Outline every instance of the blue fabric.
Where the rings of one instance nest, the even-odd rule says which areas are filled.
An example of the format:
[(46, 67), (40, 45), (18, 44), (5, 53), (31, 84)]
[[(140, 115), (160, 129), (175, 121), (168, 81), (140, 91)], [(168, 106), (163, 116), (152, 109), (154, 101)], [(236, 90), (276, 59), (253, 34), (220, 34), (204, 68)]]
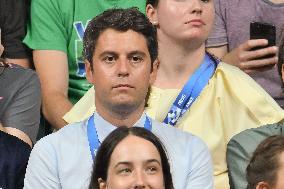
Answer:
[(0, 188), (5, 189), (18, 189), (23, 188), (24, 179), (26, 167), (29, 157), (31, 150), (30, 146), (24, 142), (17, 138), (13, 136), (0, 131)]
[[(100, 146), (102, 141), (99, 140), (95, 124), (94, 115), (93, 115), (89, 118), (87, 128), (87, 133), (88, 139), (91, 155), (93, 160), (95, 159), (95, 155), (99, 147)], [(147, 116), (146, 117), (144, 125), (144, 128), (150, 131), (151, 131), (152, 125), (151, 119)]]
[(192, 75), (188, 80), (174, 102), (164, 120), (164, 123), (169, 124), (173, 126), (177, 123), (178, 119), (190, 108), (193, 103), (197, 98), (203, 89), (208, 83), (210, 79), (214, 73), (219, 62), (211, 55), (207, 53), (206, 54), (203, 61), (203, 62)]
[[(37, 188), (44, 189), (51, 189), (88, 188), (89, 183), (92, 170), (93, 161), (90, 152), (87, 135), (87, 124), (88, 120), (67, 125), (55, 133), (51, 134), (37, 142), (31, 153), (25, 179), (25, 189), (33, 189)], [(175, 189), (213, 189), (213, 173), (210, 154), (206, 145), (197, 137), (165, 124), (152, 120), (152, 131), (163, 143), (168, 154)], [(96, 127), (99, 140), (103, 141), (108, 134), (116, 128), (95, 112), (94, 117), (96, 121)], [(133, 126), (143, 127), (146, 119), (145, 112), (141, 117)]]

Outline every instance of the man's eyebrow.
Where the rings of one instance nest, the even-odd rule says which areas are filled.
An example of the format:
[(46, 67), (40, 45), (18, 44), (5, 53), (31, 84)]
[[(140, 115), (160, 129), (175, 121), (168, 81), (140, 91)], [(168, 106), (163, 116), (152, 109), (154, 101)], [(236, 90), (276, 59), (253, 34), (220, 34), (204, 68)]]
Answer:
[(146, 53), (145, 52), (136, 50), (137, 51), (132, 51), (128, 53), (128, 57), (129, 56), (137, 55), (146, 56)]
[(117, 52), (108, 50), (109, 51), (104, 51), (98, 55), (100, 56), (98, 57), (104, 57), (106, 55), (111, 55), (118, 56), (118, 53)]

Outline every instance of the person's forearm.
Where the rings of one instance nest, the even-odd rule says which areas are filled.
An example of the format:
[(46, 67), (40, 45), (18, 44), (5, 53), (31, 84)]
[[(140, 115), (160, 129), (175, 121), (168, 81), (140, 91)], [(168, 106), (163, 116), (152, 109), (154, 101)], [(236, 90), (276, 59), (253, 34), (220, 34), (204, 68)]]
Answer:
[[(33, 52), (34, 64), (38, 75), (40, 79), (42, 95), (42, 109), (44, 116), (55, 129), (59, 129), (66, 125), (66, 122), (62, 119), (63, 115), (69, 111), (73, 105), (71, 103), (68, 99), (68, 64), (67, 56), (65, 52), (54, 50), (34, 50)], [(55, 67), (57, 69), (51, 69)]]
[(43, 113), (45, 117), (48, 121), (55, 129), (59, 129), (63, 127), (68, 124), (61, 118), (71, 109), (73, 105), (72, 104), (65, 95), (53, 93), (53, 94), (46, 95), (46, 97), (43, 97), (43, 103), (42, 107)]
[(211, 47), (207, 47), (206, 50), (210, 53), (214, 55), (220, 59), (224, 62), (229, 64), (238, 66), (238, 63), (236, 59), (237, 56), (234, 50), (229, 52), (228, 53), (227, 45), (222, 45), (224, 46)]
[[(258, 71), (262, 71), (273, 68), (274, 65), (277, 64), (278, 60), (277, 56), (278, 52), (278, 48), (276, 46), (270, 47), (266, 47), (268, 41), (264, 39), (253, 39), (255, 40), (250, 40), (246, 41), (226, 54), (222, 57), (222, 61), (232, 65), (234, 65), (238, 67), (242, 70), (248, 73)], [(262, 48), (255, 50), (251, 50), (256, 47), (262, 47)], [(267, 57), (264, 57), (269, 55), (273, 55), (273, 57), (265, 58)]]
[(228, 52), (227, 45), (221, 45), (223, 46), (211, 47), (207, 47), (206, 49), (207, 51), (220, 59), (222, 59)]
[(233, 65), (238, 66), (238, 63), (235, 57), (237, 56), (234, 51), (228, 52), (226, 44), (225, 46), (213, 47), (208, 47), (206, 50), (210, 53), (214, 55), (220, 59), (223, 61), (221, 62), (225, 62), (225, 63)]
[(234, 51), (232, 51), (224, 55), (221, 59), (222, 61), (228, 64), (234, 65), (235, 66), (239, 66), (239, 63), (236, 57), (237, 57), (237, 56)]

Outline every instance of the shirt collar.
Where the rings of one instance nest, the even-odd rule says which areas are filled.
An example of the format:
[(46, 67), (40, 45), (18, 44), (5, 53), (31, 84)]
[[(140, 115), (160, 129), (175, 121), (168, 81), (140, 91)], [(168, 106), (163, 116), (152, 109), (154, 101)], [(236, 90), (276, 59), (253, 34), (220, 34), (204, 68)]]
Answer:
[[(99, 141), (101, 142), (107, 137), (109, 133), (116, 129), (117, 127), (113, 125), (107, 121), (101, 116), (100, 116), (98, 112), (95, 112), (94, 114), (94, 118), (95, 126), (96, 128)], [(145, 111), (133, 126), (140, 127), (144, 127), (145, 119), (146, 121), (146, 116)]]

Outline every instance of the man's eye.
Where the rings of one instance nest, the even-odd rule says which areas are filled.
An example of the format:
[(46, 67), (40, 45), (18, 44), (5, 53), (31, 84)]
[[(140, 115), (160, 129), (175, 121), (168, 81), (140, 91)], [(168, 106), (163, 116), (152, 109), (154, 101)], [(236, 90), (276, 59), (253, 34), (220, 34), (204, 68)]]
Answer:
[(200, 0), (204, 3), (207, 3), (211, 0)]
[(116, 60), (114, 56), (106, 56), (106, 58), (105, 56), (103, 60), (108, 63), (112, 63)]
[(143, 58), (139, 56), (132, 56), (131, 58), (131, 62), (135, 63), (139, 63), (143, 61)]

